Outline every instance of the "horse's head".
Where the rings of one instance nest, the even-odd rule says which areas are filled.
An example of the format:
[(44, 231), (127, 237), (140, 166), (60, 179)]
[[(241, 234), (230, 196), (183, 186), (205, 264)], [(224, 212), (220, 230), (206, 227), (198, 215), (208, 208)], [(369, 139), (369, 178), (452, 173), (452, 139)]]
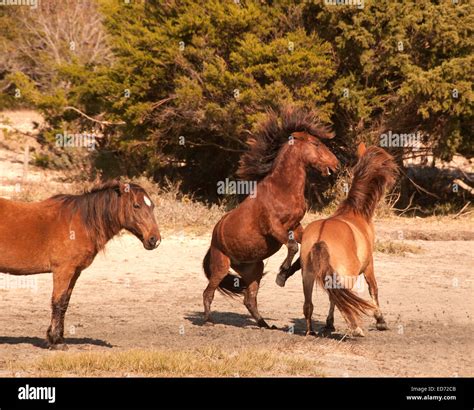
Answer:
[(129, 231), (137, 237), (142, 242), (145, 249), (152, 250), (158, 247), (161, 241), (161, 237), (154, 213), (154, 205), (149, 196), (143, 188), (135, 184), (125, 184), (119, 183), (119, 194), (123, 201), (123, 228)]
[(318, 137), (313, 136), (306, 132), (294, 132), (292, 135), (295, 140), (300, 142), (302, 161), (307, 165), (320, 171), (324, 175), (330, 175), (331, 171), (335, 171), (337, 169), (339, 162), (335, 156)]

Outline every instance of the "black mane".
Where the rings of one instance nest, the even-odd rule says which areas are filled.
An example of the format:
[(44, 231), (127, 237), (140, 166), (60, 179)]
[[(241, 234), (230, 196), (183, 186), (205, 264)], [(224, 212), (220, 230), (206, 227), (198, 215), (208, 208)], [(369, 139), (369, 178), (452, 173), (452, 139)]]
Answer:
[(246, 180), (254, 180), (258, 181), (264, 178), (270, 171), (279, 151), (283, 144), (288, 142), (290, 135), (295, 132), (306, 132), (316, 137), (325, 138), (332, 138), (333, 134), (328, 127), (321, 125), (316, 113), (313, 111), (298, 107), (290, 106), (286, 106), (277, 111), (271, 110), (267, 112), (266, 118), (262, 122), (257, 125), (257, 131), (248, 139), (247, 143), (250, 149), (241, 158), (239, 162), (239, 167), (236, 173), (237, 177)]

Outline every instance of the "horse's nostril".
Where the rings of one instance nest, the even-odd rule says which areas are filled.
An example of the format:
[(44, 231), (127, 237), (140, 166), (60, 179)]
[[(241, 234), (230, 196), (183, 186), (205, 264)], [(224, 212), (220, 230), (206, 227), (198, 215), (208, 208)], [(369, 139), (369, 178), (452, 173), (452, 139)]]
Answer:
[(157, 241), (156, 237), (152, 236), (151, 238), (150, 236), (149, 242), (153, 243), (154, 245)]

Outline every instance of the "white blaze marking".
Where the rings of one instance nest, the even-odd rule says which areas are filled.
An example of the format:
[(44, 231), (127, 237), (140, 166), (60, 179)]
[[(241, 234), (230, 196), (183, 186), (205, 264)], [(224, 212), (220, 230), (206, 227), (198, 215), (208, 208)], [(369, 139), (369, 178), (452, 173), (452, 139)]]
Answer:
[(152, 203), (150, 199), (146, 196), (144, 196), (144, 200), (145, 204), (149, 207), (151, 207)]

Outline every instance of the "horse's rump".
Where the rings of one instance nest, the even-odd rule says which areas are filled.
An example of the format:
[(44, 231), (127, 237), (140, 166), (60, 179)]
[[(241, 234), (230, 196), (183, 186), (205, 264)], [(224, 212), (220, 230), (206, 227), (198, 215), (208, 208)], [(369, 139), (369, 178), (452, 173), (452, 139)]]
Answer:
[[(229, 270), (229, 273), (223, 278), (218, 287), (218, 289), (222, 294), (233, 297), (242, 295), (247, 287), (243, 279), (238, 276), (233, 274)], [(204, 258), (203, 263), (203, 269), (206, 276), (209, 280), (212, 274), (210, 268), (211, 248), (210, 247)]]
[(376, 307), (358, 296), (350, 289), (353, 278), (342, 276), (335, 272), (330, 263), (330, 256), (327, 244), (323, 241), (319, 241), (314, 244), (308, 256), (308, 269), (310, 273), (314, 274), (317, 281), (321, 286), (329, 295), (330, 299), (344, 315), (350, 318), (358, 319), (363, 314), (367, 315)]

